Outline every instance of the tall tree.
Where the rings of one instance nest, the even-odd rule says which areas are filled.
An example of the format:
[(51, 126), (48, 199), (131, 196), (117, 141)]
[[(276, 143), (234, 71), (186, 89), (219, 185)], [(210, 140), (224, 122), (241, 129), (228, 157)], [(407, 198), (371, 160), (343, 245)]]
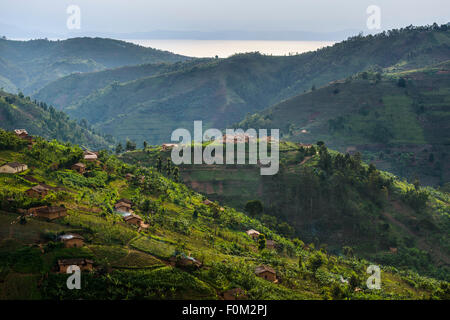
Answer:
[(251, 200), (246, 203), (244, 210), (252, 216), (256, 216), (261, 214), (263, 211), (263, 206), (260, 200)]

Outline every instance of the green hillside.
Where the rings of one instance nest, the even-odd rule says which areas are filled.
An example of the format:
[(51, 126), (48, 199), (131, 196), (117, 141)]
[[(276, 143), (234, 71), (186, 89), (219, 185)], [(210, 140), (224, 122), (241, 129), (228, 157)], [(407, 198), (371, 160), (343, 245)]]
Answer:
[[(321, 86), (337, 79), (341, 79), (365, 70), (375, 70), (394, 66), (398, 70), (407, 70), (448, 60), (450, 49), (450, 33), (445, 25), (441, 27), (423, 27), (394, 30), (374, 36), (357, 36), (327, 48), (299, 55), (280, 57), (259, 55), (259, 53), (239, 54), (226, 59), (219, 59), (174, 72), (156, 75), (128, 82), (115, 83), (94, 91), (87, 97), (79, 101), (74, 101), (65, 110), (76, 118), (85, 118), (99, 130), (117, 137), (119, 140), (132, 139), (140, 143), (145, 140), (152, 143), (160, 143), (168, 140), (172, 131), (178, 127), (191, 128), (193, 120), (203, 120), (206, 126), (223, 128), (243, 119), (246, 114), (262, 110), (282, 100), (296, 95), (315, 86)], [(61, 101), (64, 105), (69, 103), (65, 98), (73, 88), (61, 88), (56, 82), (39, 91), (39, 97), (47, 97), (59, 91), (54, 101)]]
[(30, 135), (38, 135), (50, 139), (57, 139), (64, 142), (71, 142), (95, 149), (100, 148), (111, 148), (115, 140), (111, 137), (95, 133), (90, 129), (86, 123), (71, 120), (65, 113), (57, 110), (43, 102), (31, 101), (30, 97), (24, 97), (23, 94), (15, 95), (0, 90), (0, 127), (7, 130), (22, 129), (26, 129)]
[(148, 63), (170, 63), (187, 60), (189, 58), (164, 51), (148, 48), (117, 40), (98, 38), (74, 38), (66, 40), (51, 41), (45, 40), (16, 41), (0, 39), (0, 85), (6, 90), (10, 92), (22, 91), (28, 95), (43, 87), (48, 83), (62, 77), (75, 73), (98, 71), (110, 68)]
[[(155, 169), (126, 165), (104, 152), (100, 152), (99, 162), (87, 163), (87, 171), (82, 175), (69, 169), (72, 163), (80, 161), (82, 150), (70, 144), (63, 145), (39, 139), (31, 150), (20, 148), (20, 141), (11, 133), (2, 132), (0, 157), (5, 160), (25, 163), (33, 168), (19, 174), (0, 174), (0, 299), (219, 299), (224, 291), (233, 288), (241, 288), (245, 296), (250, 299), (449, 299), (449, 283), (422, 277), (411, 271), (381, 266), (381, 290), (371, 290), (366, 287), (368, 261), (353, 257), (351, 251), (347, 251), (347, 257), (331, 255), (323, 248), (319, 250), (296, 239), (290, 240), (265, 227), (259, 220), (249, 217), (229, 207), (220, 208), (218, 204), (204, 205), (204, 197), (160, 174)], [(82, 274), (82, 290), (70, 290), (66, 288), (67, 274), (57, 274), (57, 260), (69, 258), (93, 259), (94, 270)], [(143, 217), (148, 228), (138, 228), (124, 222), (112, 206), (121, 198), (131, 199), (135, 212)], [(67, 209), (67, 216), (52, 221), (18, 214), (28, 208), (48, 204), (63, 206)], [(68, 249), (55, 240), (57, 235), (71, 232), (84, 236), (85, 246)], [(37, 180), (54, 188), (42, 199), (30, 199), (24, 192), (35, 184)], [(251, 228), (258, 230), (277, 243), (276, 250), (266, 250), (264, 241), (255, 242), (244, 232)], [(201, 263), (199, 268), (169, 264), (170, 258), (176, 251), (180, 260), (185, 253)], [(255, 276), (254, 269), (260, 265), (272, 266), (279, 282), (274, 283)], [(135, 176), (128, 181), (123, 177), (129, 173)], [(48, 165), (57, 163), (51, 170)]]
[(340, 151), (361, 152), (365, 160), (375, 163), (378, 167), (412, 180), (418, 177), (424, 183), (430, 185), (442, 185), (450, 181), (450, 148), (450, 91), (450, 61), (435, 66), (400, 72), (391, 68), (384, 73), (364, 72), (282, 102), (258, 114), (248, 115), (245, 120), (235, 126), (245, 128), (280, 128), (284, 138), (293, 141), (308, 143), (323, 141), (331, 147)]
[[(316, 246), (325, 245), (332, 253), (341, 254), (344, 247), (350, 247), (360, 256), (380, 262), (387, 262), (398, 267), (408, 267), (422, 273), (448, 279), (450, 262), (450, 245), (448, 235), (450, 224), (450, 194), (430, 188), (424, 188), (410, 184), (389, 173), (376, 170), (373, 164), (369, 166), (361, 162), (359, 153), (353, 156), (345, 155), (316, 146), (312, 150), (291, 142), (283, 142), (280, 146), (280, 172), (273, 176), (261, 176), (259, 167), (255, 165), (182, 165), (179, 170), (182, 181), (195, 190), (211, 198), (238, 209), (244, 209), (247, 202), (256, 199), (262, 202), (265, 211), (258, 217), (268, 226), (287, 236), (297, 236), (306, 242), (314, 242)], [(125, 153), (120, 156), (125, 162), (142, 165), (157, 166), (158, 158), (165, 159), (170, 156), (170, 152), (161, 150), (161, 146)], [(398, 254), (391, 254), (390, 248), (398, 248)]]
[(112, 84), (123, 83), (138, 79), (172, 72), (190, 68), (193, 66), (204, 63), (210, 59), (196, 59), (183, 62), (137, 65), (104, 70), (104, 71), (81, 73), (72, 74), (68, 76), (60, 78), (50, 83), (32, 96), (37, 99), (54, 105), (59, 109), (63, 109), (88, 96), (96, 90), (100, 90)]

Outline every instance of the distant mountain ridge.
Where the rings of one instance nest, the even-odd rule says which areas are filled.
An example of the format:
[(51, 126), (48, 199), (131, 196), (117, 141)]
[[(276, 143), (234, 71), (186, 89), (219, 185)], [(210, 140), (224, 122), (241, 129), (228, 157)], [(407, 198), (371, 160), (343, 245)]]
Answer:
[(54, 105), (58, 101), (64, 101), (66, 111), (74, 117), (87, 120), (99, 130), (112, 135), (121, 140), (132, 139), (141, 142), (160, 143), (170, 139), (170, 135), (173, 130), (180, 127), (191, 128), (193, 120), (203, 120), (205, 126), (223, 128), (241, 120), (248, 113), (253, 113), (317, 86), (321, 86), (338, 79), (342, 79), (365, 70), (379, 70), (396, 65), (399, 70), (408, 70), (447, 60), (450, 55), (450, 33), (445, 26), (437, 27), (410, 27), (399, 30), (394, 30), (374, 36), (356, 36), (335, 45), (315, 51), (293, 56), (278, 57), (261, 55), (257, 53), (239, 54), (226, 59), (210, 60), (204, 63), (164, 74), (153, 75), (128, 82), (110, 84), (101, 89), (93, 91), (83, 99), (67, 100), (68, 92), (79, 90), (75, 81), (70, 88), (63, 88), (59, 81), (53, 82), (35, 96), (49, 99)]
[(42, 40), (16, 41), (0, 39), (0, 77), (0, 84), (10, 91), (22, 90), (25, 94), (29, 94), (41, 88), (47, 83), (73, 73), (97, 71), (129, 65), (134, 65), (148, 63), (170, 63), (187, 60), (187, 57), (164, 51), (144, 47), (118, 40), (98, 38), (73, 38), (68, 40), (56, 41)]

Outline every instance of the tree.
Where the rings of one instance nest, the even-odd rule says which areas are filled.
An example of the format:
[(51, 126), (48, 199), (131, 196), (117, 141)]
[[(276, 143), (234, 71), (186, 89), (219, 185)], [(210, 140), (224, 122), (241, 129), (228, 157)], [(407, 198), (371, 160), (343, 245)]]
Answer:
[(162, 160), (160, 156), (159, 155), (157, 159), (157, 163), (156, 167), (158, 172), (161, 172), (162, 170)]
[(353, 248), (349, 246), (344, 246), (343, 249), (344, 256), (345, 255), (348, 257), (353, 257), (354, 253)]
[(128, 151), (132, 151), (136, 149), (136, 143), (130, 140), (127, 140), (126, 145), (126, 150)]
[(357, 274), (354, 272), (353, 272), (349, 280), (349, 285), (350, 285), (352, 289), (354, 289), (359, 286), (360, 282), (360, 280), (358, 278)]
[(277, 230), (283, 235), (287, 237), (291, 237), (294, 233), (295, 231), (293, 227), (287, 223), (285, 222), (283, 222), (278, 225)]
[(258, 239), (258, 249), (261, 250), (265, 249), (266, 247), (266, 238), (264, 234), (259, 234)]
[(298, 260), (298, 264), (299, 268), (302, 268), (303, 266), (303, 259), (301, 255), (300, 255)]
[(170, 175), (172, 171), (172, 163), (171, 158), (168, 157), (167, 160), (166, 165), (166, 169), (165, 167), (167, 175)]
[(312, 256), (309, 261), (310, 266), (313, 272), (317, 271), (317, 269), (321, 267), (324, 263), (326, 259), (325, 260), (325, 255), (321, 252), (320, 251), (316, 251)]
[(119, 154), (123, 152), (123, 147), (121, 143), (119, 143), (116, 147), (116, 151), (115, 149), (116, 154)]
[(252, 216), (256, 216), (261, 214), (263, 211), (263, 206), (260, 200), (251, 200), (246, 203), (244, 210), (249, 214)]
[(413, 183), (415, 190), (419, 190), (420, 188), (420, 180), (416, 177)]
[(179, 182), (179, 169), (178, 167), (174, 167), (173, 170), (173, 174), (172, 172), (173, 178), (173, 179), (175, 182)]
[(404, 87), (402, 88), (406, 87), (406, 80), (403, 78), (399, 78), (397, 84), (399, 87)]
[(197, 210), (194, 210), (193, 215), (193, 219), (197, 220), (195, 219), (197, 219), (199, 214)]
[(144, 151), (146, 149), (148, 144), (146, 143), (148, 142), (144, 141), (143, 144)]

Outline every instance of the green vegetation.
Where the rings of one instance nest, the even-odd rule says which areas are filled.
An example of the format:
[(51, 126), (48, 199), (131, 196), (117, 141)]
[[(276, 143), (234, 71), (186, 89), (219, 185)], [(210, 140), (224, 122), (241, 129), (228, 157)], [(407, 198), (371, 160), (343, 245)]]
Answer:
[[(10, 94), (0, 90), (0, 127), (7, 130), (22, 129), (26, 129), (30, 135), (36, 135), (44, 137), (48, 139), (57, 139), (64, 142), (71, 142), (92, 148), (109, 148), (114, 144), (114, 139), (110, 136), (106, 136), (93, 132), (84, 120), (78, 123), (74, 120), (72, 120), (63, 112), (55, 110), (54, 106), (49, 106), (43, 102), (31, 101), (30, 97), (25, 97), (20, 92), (19, 95)], [(27, 145), (22, 140), (21, 145)]]
[[(448, 127), (450, 120), (450, 113), (448, 109), (450, 80), (450, 62), (446, 61), (437, 65), (409, 71), (384, 70), (388, 73), (370, 72), (355, 75), (341, 82), (335, 82), (311, 92), (302, 94), (273, 106), (265, 111), (248, 116), (235, 127), (245, 128), (280, 128), (284, 139), (306, 143), (313, 143), (318, 140), (326, 141), (327, 145), (342, 152), (361, 152), (365, 161), (376, 164), (378, 167), (404, 177), (411, 181), (417, 177), (426, 185), (444, 185), (449, 179), (450, 152), (449, 147), (450, 137)], [(398, 86), (398, 79), (406, 80), (406, 87)]]
[[(449, 277), (448, 265), (450, 245), (447, 235), (450, 224), (450, 203), (448, 194), (431, 188), (420, 187), (417, 180), (414, 186), (389, 173), (377, 170), (373, 164), (367, 165), (361, 161), (361, 154), (345, 155), (327, 149), (322, 142), (308, 148), (291, 142), (281, 142), (280, 147), (280, 172), (274, 176), (261, 176), (259, 167), (255, 165), (180, 165), (181, 180), (195, 190), (235, 208), (243, 209), (251, 216), (256, 217), (267, 227), (287, 237), (297, 236), (309, 243), (314, 243), (316, 247), (324, 246), (331, 252), (342, 255), (344, 247), (358, 255), (375, 261), (388, 263), (399, 268), (409, 268), (423, 274), (445, 279)], [(119, 157), (128, 163), (152, 166), (156, 166), (158, 159), (167, 157), (167, 151), (162, 151), (160, 147), (151, 148), (124, 153)], [(399, 254), (392, 254), (391, 248), (395, 248)]]
[[(70, 163), (80, 161), (81, 151), (79, 147), (54, 141), (48, 142), (40, 138), (31, 150), (17, 144), (13, 135), (2, 132), (0, 158), (27, 163), (32, 168), (20, 174), (1, 174), (0, 205), (0, 299), (217, 299), (223, 291), (235, 287), (241, 287), (250, 299), (448, 299), (449, 291), (447, 282), (426, 278), (407, 270), (401, 271), (391, 267), (382, 267), (382, 281), (387, 284), (379, 290), (370, 290), (365, 287), (366, 269), (371, 262), (351, 257), (346, 258), (327, 253), (325, 249), (316, 250), (313, 245), (306, 246), (302, 241), (281, 236), (257, 220), (226, 206), (220, 211), (217, 203), (205, 205), (203, 196), (164, 176), (155, 169), (125, 164), (106, 152), (99, 152), (99, 162), (87, 163), (87, 171), (84, 175), (67, 170)], [(19, 213), (30, 201), (22, 191), (35, 184), (30, 178), (56, 187), (40, 201), (67, 207), (68, 215), (50, 222)], [(94, 260), (94, 271), (82, 274), (82, 290), (70, 290), (66, 288), (67, 275), (57, 273), (57, 260), (66, 258), (88, 258)], [(113, 207), (117, 200), (126, 197), (133, 201), (133, 209), (149, 227), (141, 228), (125, 223)], [(66, 248), (56, 241), (57, 235), (69, 232), (82, 234), (86, 244), (80, 248)], [(182, 251), (201, 262), (202, 268), (175, 267), (170, 264), (170, 257)], [(278, 284), (257, 277), (254, 272), (255, 267), (263, 264), (272, 266), (277, 274)], [(246, 235), (245, 231), (252, 228), (264, 234), (257, 243)], [(277, 245), (275, 251), (265, 248), (266, 239), (275, 240)], [(129, 172), (133, 178), (124, 179)], [(349, 279), (347, 284), (339, 279)]]
[(189, 58), (164, 51), (148, 48), (117, 40), (97, 38), (75, 38), (64, 40), (51, 41), (42, 39), (26, 41), (16, 41), (1, 39), (0, 40), (0, 50), (2, 54), (0, 61), (0, 86), (11, 93), (21, 90), (28, 95), (57, 79), (74, 73), (99, 71), (111, 68), (149, 63), (172, 63), (185, 60)]
[[(338, 79), (344, 79), (356, 73), (373, 70), (377, 72), (387, 67), (392, 72), (405, 71), (448, 60), (450, 37), (446, 27), (410, 27), (400, 30), (394, 30), (373, 36), (357, 36), (323, 49), (298, 55), (281, 57), (262, 55), (258, 53), (238, 54), (226, 59), (205, 60), (200, 63), (181, 64), (167, 72), (151, 71), (148, 77), (141, 77), (138, 71), (135, 76), (118, 77), (118, 83), (110, 83), (110, 73), (100, 73), (68, 78), (49, 84), (36, 96), (62, 106), (67, 113), (79, 119), (85, 119), (98, 130), (114, 136), (121, 141), (131, 139), (139, 145), (145, 140), (151, 144), (167, 142), (173, 130), (180, 127), (191, 129), (194, 120), (203, 119), (204, 127), (224, 128), (243, 119), (247, 113), (254, 113), (308, 90), (314, 85), (313, 95), (320, 91), (320, 87)], [(348, 96), (347, 92), (338, 94), (337, 87), (332, 89), (335, 97)], [(314, 118), (312, 111), (304, 121)], [(129, 73), (125, 68), (117, 73)], [(310, 103), (309, 109), (318, 109)], [(395, 85), (398, 90), (406, 89)], [(259, 126), (264, 125), (265, 117)], [(347, 106), (354, 107), (354, 103)]]

